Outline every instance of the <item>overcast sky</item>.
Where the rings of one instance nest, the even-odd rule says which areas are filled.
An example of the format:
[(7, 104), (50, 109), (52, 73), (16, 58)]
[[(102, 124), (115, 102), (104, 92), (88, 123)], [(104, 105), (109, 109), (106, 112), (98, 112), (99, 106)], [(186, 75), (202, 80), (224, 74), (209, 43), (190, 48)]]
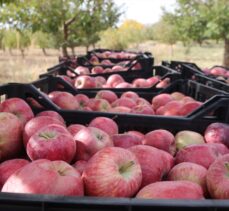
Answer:
[(162, 13), (161, 7), (165, 7), (168, 10), (173, 10), (176, 0), (113, 0), (115, 1), (117, 5), (123, 5), (123, 9), (125, 13), (122, 17), (120, 22), (122, 23), (125, 19), (133, 19), (138, 21), (144, 24), (151, 24), (157, 22), (160, 18), (162, 14)]

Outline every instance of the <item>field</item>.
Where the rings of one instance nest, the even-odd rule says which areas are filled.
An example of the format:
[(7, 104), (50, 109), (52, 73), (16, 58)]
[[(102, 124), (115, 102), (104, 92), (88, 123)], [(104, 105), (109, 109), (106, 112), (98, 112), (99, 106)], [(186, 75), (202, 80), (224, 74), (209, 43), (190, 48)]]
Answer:
[[(13, 51), (13, 55), (10, 55), (8, 51), (4, 52), (0, 50), (0, 83), (17, 82), (30, 82), (37, 79), (40, 74), (46, 72), (46, 69), (58, 63), (58, 58), (60, 54), (59, 50), (47, 49), (48, 56), (44, 56), (40, 49), (28, 49), (25, 53), (25, 58), (22, 58), (19, 51), (15, 50)], [(132, 46), (129, 50), (135, 50), (148, 51), (152, 52), (155, 58), (155, 64), (160, 64), (162, 60), (174, 60), (191, 61), (196, 63), (201, 67), (210, 67), (214, 65), (221, 65), (223, 58), (223, 46), (220, 42), (219, 44), (213, 43), (204, 44), (203, 46), (193, 45), (189, 50), (180, 43), (174, 45), (172, 49), (171, 46), (151, 41), (149, 41), (136, 46)], [(85, 48), (77, 48), (76, 51), (77, 54), (85, 54)]]

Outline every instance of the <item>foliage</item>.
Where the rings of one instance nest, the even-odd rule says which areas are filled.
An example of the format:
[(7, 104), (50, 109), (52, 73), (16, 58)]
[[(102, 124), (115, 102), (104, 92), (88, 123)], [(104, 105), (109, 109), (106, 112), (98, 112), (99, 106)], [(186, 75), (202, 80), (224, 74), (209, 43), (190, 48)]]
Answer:
[(43, 49), (48, 48), (55, 48), (55, 41), (52, 35), (50, 34), (39, 31), (37, 32), (32, 36), (35, 38), (35, 42), (39, 47)]

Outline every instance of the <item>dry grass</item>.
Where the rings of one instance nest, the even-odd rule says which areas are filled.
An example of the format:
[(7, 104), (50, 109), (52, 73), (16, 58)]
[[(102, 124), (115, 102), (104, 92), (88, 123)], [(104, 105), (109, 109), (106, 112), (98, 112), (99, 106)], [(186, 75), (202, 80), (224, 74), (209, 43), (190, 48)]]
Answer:
[[(15, 55), (10, 55), (8, 51), (6, 52), (0, 51), (0, 83), (17, 82), (30, 82), (36, 80), (40, 74), (46, 72), (47, 68), (51, 67), (58, 63), (58, 57), (61, 53), (59, 51), (51, 49), (47, 50), (48, 56), (44, 56), (40, 49), (30, 49), (26, 51), (26, 55), (24, 59), (22, 57), (19, 51), (14, 50), (13, 53)], [(131, 48), (131, 50), (137, 50), (148, 51), (152, 52), (155, 58), (155, 63), (160, 64), (162, 60), (174, 60), (191, 61), (196, 63), (201, 67), (207, 67), (222, 63), (223, 53), (223, 48), (222, 44), (217, 44), (213, 43), (201, 47), (199, 46), (193, 46), (188, 53), (186, 48), (180, 44), (175, 45), (172, 53), (171, 46), (150, 41)], [(76, 51), (77, 54), (85, 54), (85, 48), (77, 48)]]

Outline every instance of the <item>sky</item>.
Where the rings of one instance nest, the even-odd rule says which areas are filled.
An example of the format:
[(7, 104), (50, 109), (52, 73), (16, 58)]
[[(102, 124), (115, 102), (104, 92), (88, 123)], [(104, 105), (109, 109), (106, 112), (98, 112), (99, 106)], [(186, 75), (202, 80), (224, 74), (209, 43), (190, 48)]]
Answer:
[(123, 5), (123, 9), (124, 13), (120, 20), (120, 25), (124, 20), (129, 19), (133, 19), (144, 24), (149, 24), (156, 23), (160, 18), (162, 14), (162, 10), (161, 7), (165, 7), (167, 10), (172, 11), (175, 5), (176, 0), (114, 0), (115, 3), (120, 6)]

